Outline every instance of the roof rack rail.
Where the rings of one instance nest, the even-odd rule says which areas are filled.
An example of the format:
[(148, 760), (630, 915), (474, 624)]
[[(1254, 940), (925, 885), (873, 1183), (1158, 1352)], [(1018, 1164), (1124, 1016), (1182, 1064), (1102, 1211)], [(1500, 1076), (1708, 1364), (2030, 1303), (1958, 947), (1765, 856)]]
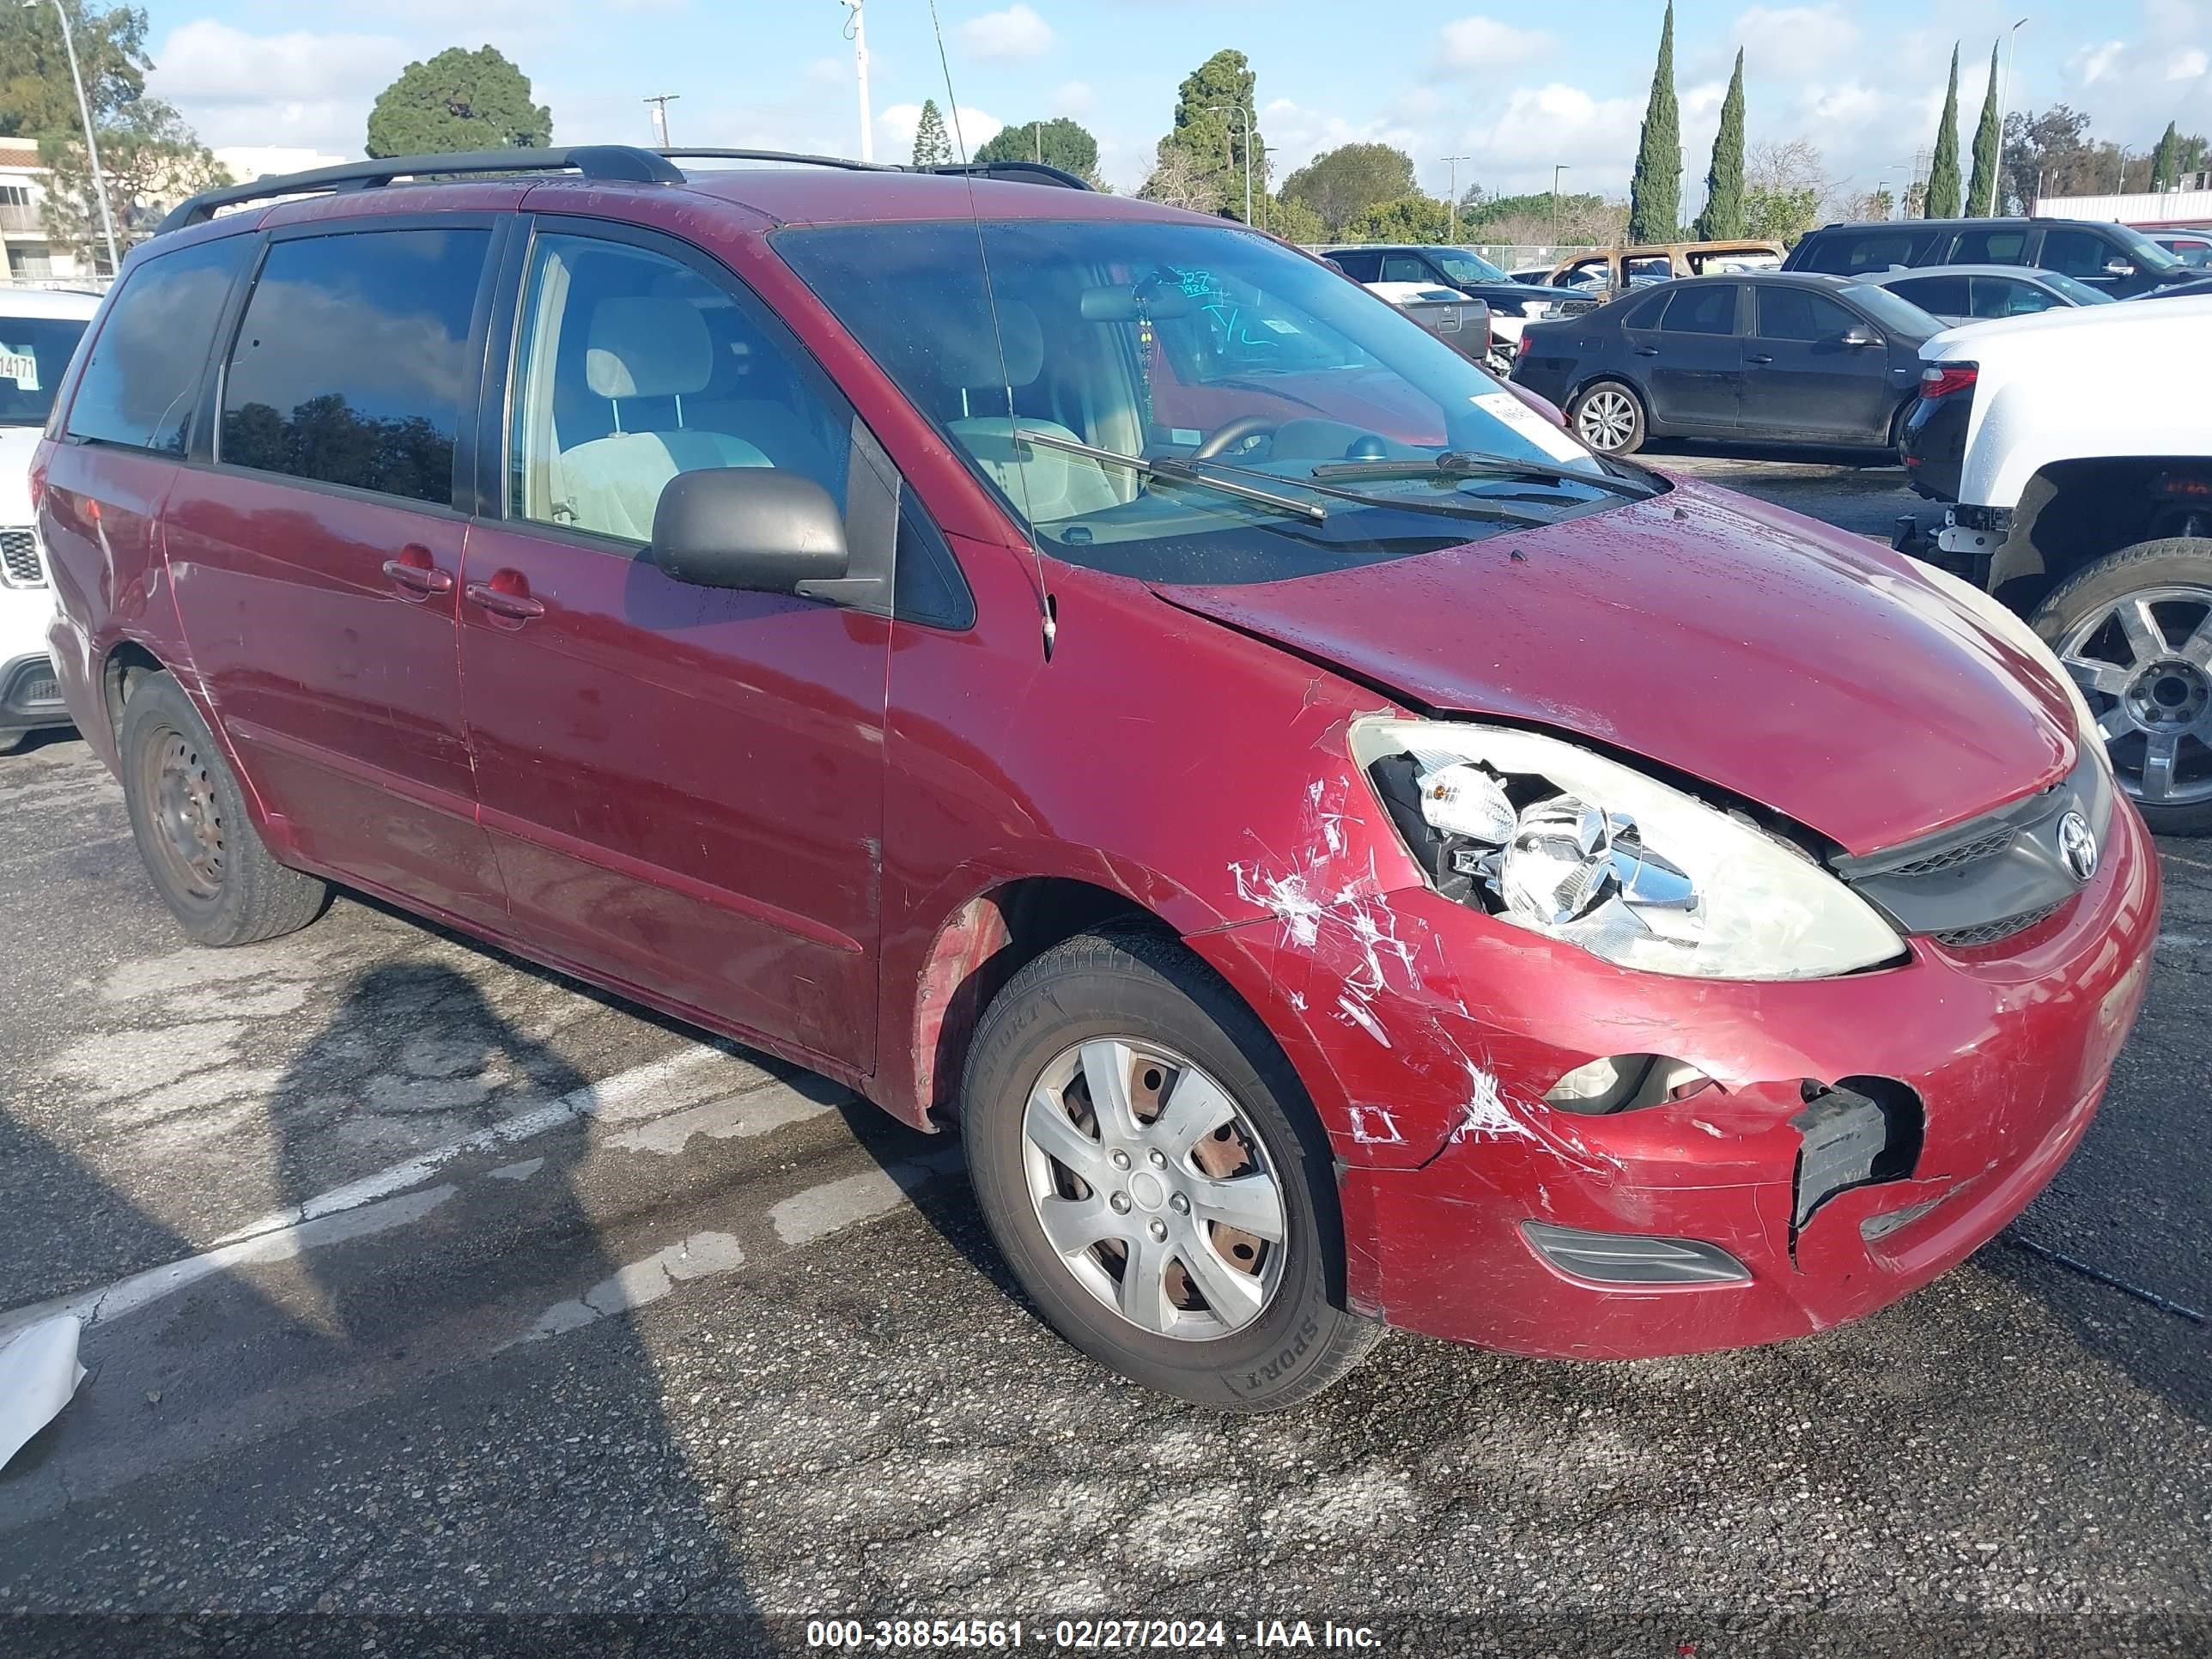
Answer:
[(984, 162), (943, 163), (915, 167), (913, 171), (950, 175), (1006, 177), (1013, 181), (1030, 182), (1085, 191), (1092, 189), (1090, 184), (1078, 174), (1040, 161), (1014, 159)]
[(867, 162), (849, 158), (805, 153), (744, 148), (676, 147), (659, 149), (653, 153), (663, 158), (692, 158), (787, 162), (825, 167), (842, 170), (900, 172), (908, 170), (894, 164)]
[(550, 148), (526, 148), (368, 160), (287, 174), (265, 175), (244, 185), (224, 186), (198, 193), (169, 211), (158, 228), (162, 234), (206, 222), (222, 208), (291, 195), (382, 187), (401, 179), (574, 171), (587, 179), (615, 182), (681, 184), (684, 174), (671, 161), (648, 149), (626, 145), (586, 145)]
[(1088, 190), (1091, 186), (1077, 174), (1041, 162), (1016, 159), (987, 162), (944, 163), (917, 166), (861, 161), (844, 157), (755, 149), (705, 148), (664, 148), (653, 152), (665, 158), (690, 158), (782, 162), (825, 167), (842, 170), (1001, 177), (1064, 187)]

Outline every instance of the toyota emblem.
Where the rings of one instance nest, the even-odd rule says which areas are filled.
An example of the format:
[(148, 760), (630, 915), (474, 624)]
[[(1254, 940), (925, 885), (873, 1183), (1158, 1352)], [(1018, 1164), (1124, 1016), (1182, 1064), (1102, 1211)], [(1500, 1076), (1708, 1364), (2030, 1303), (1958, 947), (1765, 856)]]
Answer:
[(2095, 836), (2079, 811), (2068, 811), (2059, 821), (2057, 836), (2058, 849), (2069, 870), (2080, 882), (2087, 883), (2095, 874), (2100, 854)]

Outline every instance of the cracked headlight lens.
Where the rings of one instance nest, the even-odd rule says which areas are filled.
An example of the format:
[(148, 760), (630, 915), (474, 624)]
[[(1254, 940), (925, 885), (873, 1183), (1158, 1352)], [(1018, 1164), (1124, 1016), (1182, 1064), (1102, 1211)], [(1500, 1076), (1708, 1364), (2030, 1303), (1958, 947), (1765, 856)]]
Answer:
[(1800, 849), (1754, 824), (1594, 752), (1534, 732), (1464, 724), (1382, 719), (1356, 722), (1349, 735), (1353, 755), (1438, 889), (1510, 923), (1576, 945), (1621, 967), (1687, 977), (1777, 981), (1828, 977), (1890, 962), (1903, 954), (1903, 941), (1874, 909)]
[(2082, 691), (2048, 646), (2027, 623), (1989, 593), (1931, 564), (1919, 573), (1989, 629), (2031, 658), (2040, 661), (2064, 689), (2075, 712), (2077, 739), (2087, 750), (2101, 757), (2109, 772), (2110, 759), (2106, 739)]

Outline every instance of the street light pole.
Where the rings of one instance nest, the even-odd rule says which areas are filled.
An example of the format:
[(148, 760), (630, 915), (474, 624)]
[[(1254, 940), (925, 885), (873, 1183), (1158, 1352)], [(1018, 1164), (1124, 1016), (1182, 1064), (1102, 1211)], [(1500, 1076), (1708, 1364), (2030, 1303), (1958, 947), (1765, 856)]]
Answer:
[(1244, 191), (1244, 222), (1250, 226), (1253, 222), (1252, 183), (1251, 177), (1251, 147), (1254, 127), (1251, 112), (1243, 106), (1206, 106), (1207, 112), (1235, 113), (1242, 119), (1244, 136), (1243, 156)]
[(1571, 164), (1557, 164), (1554, 169), (1554, 181), (1552, 192), (1552, 226), (1553, 236), (1553, 251), (1556, 255), (1559, 244), (1559, 176), (1565, 170), (1571, 170)]
[(854, 42), (860, 130), (860, 161), (872, 164), (874, 155), (869, 77), (869, 58), (866, 38), (863, 7), (866, 0), (840, 0), (851, 12), (849, 34)]
[[(94, 182), (112, 274), (119, 270), (120, 261), (111, 209), (100, 160), (94, 123), (74, 43), (70, 21), (62, 0), (54, 0), (87, 141), (88, 158)], [(35, 4), (35, 0), (22, 0), (25, 5)]]
[(2001, 194), (2000, 179), (2003, 172), (2004, 128), (2018, 32), (2030, 20), (2024, 17), (2014, 24), (2008, 33), (2004, 71), (1998, 100), (1998, 162), (1993, 172), (1989, 212), (1991, 217), (1997, 216)]
[(1449, 223), (1448, 241), (1456, 243), (1456, 214), (1459, 198), (1456, 188), (1456, 165), (1460, 161), (1474, 159), (1465, 155), (1453, 155), (1444, 157), (1450, 168), (1449, 191)]

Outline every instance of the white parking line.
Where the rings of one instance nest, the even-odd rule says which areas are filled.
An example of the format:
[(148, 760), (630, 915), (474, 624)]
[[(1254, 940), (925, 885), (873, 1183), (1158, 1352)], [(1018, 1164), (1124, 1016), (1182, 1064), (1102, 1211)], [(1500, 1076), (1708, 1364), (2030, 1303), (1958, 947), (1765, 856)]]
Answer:
[(780, 1240), (788, 1247), (806, 1244), (859, 1223), (875, 1218), (899, 1206), (908, 1193), (937, 1176), (959, 1167), (963, 1154), (957, 1146), (945, 1151), (928, 1153), (906, 1162), (830, 1182), (786, 1198), (771, 1206), (770, 1217)]
[(556, 1304), (541, 1314), (531, 1330), (501, 1347), (545, 1339), (657, 1301), (669, 1294), (678, 1282), (717, 1276), (742, 1266), (745, 1257), (738, 1239), (722, 1232), (702, 1231), (622, 1268), (580, 1297)]

